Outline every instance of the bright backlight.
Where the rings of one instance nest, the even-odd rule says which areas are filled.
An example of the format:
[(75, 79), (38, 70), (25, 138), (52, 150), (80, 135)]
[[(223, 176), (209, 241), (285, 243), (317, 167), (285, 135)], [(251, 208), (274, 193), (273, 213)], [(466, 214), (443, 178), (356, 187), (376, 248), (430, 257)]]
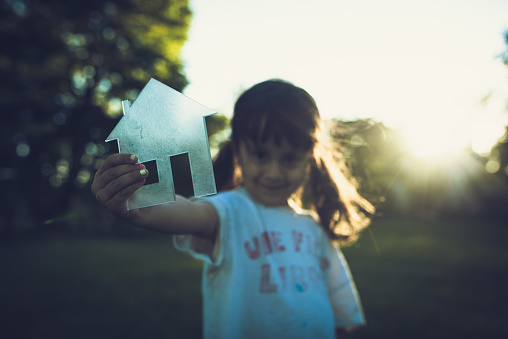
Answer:
[(407, 149), (417, 157), (435, 161), (445, 161), (450, 159), (463, 152), (467, 146), (469, 141), (468, 137), (464, 130), (449, 125), (433, 126), (426, 124), (416, 124), (406, 127), (403, 131), (403, 141)]

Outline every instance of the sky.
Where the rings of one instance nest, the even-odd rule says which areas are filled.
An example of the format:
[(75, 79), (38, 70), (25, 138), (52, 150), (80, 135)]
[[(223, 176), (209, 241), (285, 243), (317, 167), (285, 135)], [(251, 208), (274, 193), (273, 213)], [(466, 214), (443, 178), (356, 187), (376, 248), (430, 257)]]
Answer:
[[(258, 82), (272, 78), (283, 78), (307, 90), (316, 100), (323, 117), (347, 120), (370, 118), (402, 131), (417, 145), (425, 141), (425, 148), (434, 143), (434, 149), (459, 148), (471, 144), (476, 152), (485, 152), (503, 133), (508, 121), (508, 113), (504, 109), (508, 96), (508, 70), (498, 57), (506, 48), (502, 33), (508, 29), (508, 0), (237, 0), (189, 0), (194, 14), (188, 40), (183, 50), (184, 69), (190, 82), (183, 94), (229, 117), (236, 99), (241, 92)], [(482, 101), (488, 95), (490, 100)]]

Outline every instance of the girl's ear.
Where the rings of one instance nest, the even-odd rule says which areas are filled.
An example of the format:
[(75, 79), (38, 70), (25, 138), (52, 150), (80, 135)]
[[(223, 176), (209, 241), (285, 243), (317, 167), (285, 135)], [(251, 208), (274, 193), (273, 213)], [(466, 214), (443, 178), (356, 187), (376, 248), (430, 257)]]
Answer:
[(240, 143), (243, 141), (239, 141), (238, 144), (231, 140), (232, 153), (234, 160), (235, 164), (239, 166), (241, 165), (240, 158)]
[(238, 147), (235, 142), (232, 139), (231, 142), (233, 155), (234, 157), (238, 157), (238, 149), (239, 145)]
[(232, 140), (230, 140), (230, 146), (231, 154), (234, 159), (237, 159), (239, 156), (240, 149), (240, 145), (238, 145)]

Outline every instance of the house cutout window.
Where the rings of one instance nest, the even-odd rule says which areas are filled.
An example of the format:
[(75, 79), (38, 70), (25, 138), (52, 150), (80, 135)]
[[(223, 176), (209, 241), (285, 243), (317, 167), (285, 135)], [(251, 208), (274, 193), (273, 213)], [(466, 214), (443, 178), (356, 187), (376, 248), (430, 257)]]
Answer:
[(148, 185), (158, 183), (159, 179), (157, 167), (156, 160), (150, 160), (152, 161), (142, 162), (142, 163), (146, 168), (148, 170), (149, 174), (144, 185)]

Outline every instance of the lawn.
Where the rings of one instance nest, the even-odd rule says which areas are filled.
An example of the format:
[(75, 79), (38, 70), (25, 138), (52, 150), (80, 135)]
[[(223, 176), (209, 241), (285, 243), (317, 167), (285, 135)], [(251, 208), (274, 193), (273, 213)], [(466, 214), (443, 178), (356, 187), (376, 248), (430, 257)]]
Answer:
[[(35, 238), (0, 239), (0, 338), (201, 338), (201, 297), (200, 292), (201, 264), (175, 251), (170, 236), (139, 233), (139, 236), (103, 237), (46, 236)], [(508, 228), (502, 224), (489, 222), (462, 222), (408, 221), (381, 219), (372, 224), (372, 234), (366, 231), (355, 245), (344, 249), (363, 301), (369, 325), (352, 333), (351, 338), (497, 338), (508, 337), (505, 322), (508, 315), (505, 304), (508, 300), (508, 247), (505, 243), (508, 235)]]
[(476, 222), (418, 222), (384, 220), (374, 223), (372, 230), (380, 252), (375, 249), (372, 238), (367, 231), (357, 244), (344, 250), (359, 289), (369, 325), (353, 334), (352, 338), (508, 338), (506, 322), (508, 315), (506, 304), (508, 300), (508, 248), (506, 241), (508, 234), (507, 226), (498, 223)]

